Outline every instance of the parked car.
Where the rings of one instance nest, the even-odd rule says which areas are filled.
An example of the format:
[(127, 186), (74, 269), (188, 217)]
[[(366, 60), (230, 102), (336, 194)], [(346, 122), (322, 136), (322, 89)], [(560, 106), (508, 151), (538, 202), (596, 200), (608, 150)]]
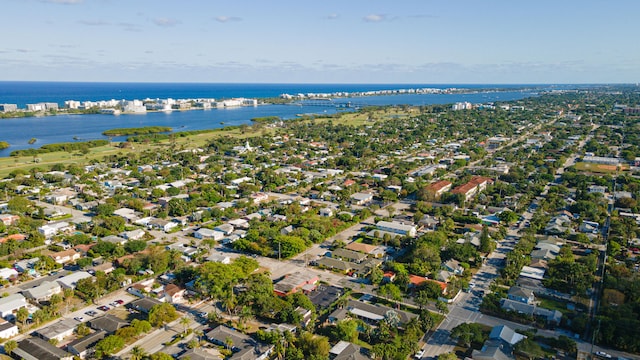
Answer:
[(119, 299), (114, 302), (118, 303), (120, 305), (124, 304), (124, 301), (120, 299)]
[(80, 316), (76, 317), (74, 317), (74, 321), (75, 320), (79, 322), (83, 322), (84, 320), (84, 318)]
[(85, 314), (91, 316), (96, 316), (97, 314), (97, 312), (93, 310), (89, 310), (91, 311), (86, 311)]
[(106, 311), (105, 312), (110, 310), (110, 308), (108, 306), (104, 305), (102, 306), (98, 306), (100, 307), (96, 308), (102, 311)]
[(414, 358), (417, 359), (421, 359), (425, 352), (425, 351), (426, 350), (422, 349), (420, 350), (415, 354)]

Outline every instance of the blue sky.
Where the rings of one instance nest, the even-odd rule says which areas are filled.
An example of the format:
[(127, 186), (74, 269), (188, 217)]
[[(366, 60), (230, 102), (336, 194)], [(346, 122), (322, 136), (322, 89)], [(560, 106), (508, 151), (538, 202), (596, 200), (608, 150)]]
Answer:
[(3, 16), (0, 26), (0, 80), (190, 82), (366, 83), (634, 83), (640, 81), (640, 49), (636, 38), (640, 31), (640, 0), (324, 0), (320, 1), (260, 0), (0, 0)]

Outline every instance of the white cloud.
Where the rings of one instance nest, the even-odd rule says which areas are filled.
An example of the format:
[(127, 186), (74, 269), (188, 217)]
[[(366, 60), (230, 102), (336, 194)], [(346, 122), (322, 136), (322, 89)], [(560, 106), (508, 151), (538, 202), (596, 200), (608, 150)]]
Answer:
[(386, 16), (382, 14), (371, 14), (364, 17), (363, 20), (367, 22), (380, 22), (385, 20), (386, 18)]
[(327, 14), (326, 19), (333, 20), (340, 18), (338, 17), (340, 16), (336, 13), (333, 13), (328, 15)]
[(168, 18), (157, 18), (152, 21), (157, 25), (163, 27), (170, 27), (174, 26), (179, 23), (178, 22), (176, 19)]
[(238, 17), (232, 16), (218, 16), (214, 19), (217, 21), (222, 23), (231, 22), (241, 21), (242, 19)]

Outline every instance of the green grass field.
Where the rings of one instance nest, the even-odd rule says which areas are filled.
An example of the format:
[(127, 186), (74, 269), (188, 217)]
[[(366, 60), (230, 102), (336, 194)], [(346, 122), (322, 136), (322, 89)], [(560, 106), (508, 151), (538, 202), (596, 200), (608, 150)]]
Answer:
[(587, 171), (597, 173), (606, 173), (610, 174), (615, 173), (619, 171), (625, 171), (629, 170), (629, 165), (621, 165), (619, 166), (611, 165), (596, 164), (592, 163), (580, 162), (575, 164), (576, 170), (581, 171)]

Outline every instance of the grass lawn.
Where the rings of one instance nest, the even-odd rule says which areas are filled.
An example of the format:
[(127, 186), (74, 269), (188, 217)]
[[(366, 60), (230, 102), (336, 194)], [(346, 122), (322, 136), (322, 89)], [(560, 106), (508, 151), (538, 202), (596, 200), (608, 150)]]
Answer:
[(610, 174), (615, 173), (619, 171), (624, 171), (629, 170), (629, 166), (627, 165), (616, 166), (612, 165), (596, 164), (583, 162), (575, 163), (576, 170), (583, 171), (588, 171), (598, 173), (603, 173)]
[(540, 302), (540, 307), (546, 308), (552, 310), (557, 310), (566, 313), (570, 310), (567, 309), (566, 303), (546, 298), (539, 298)]

